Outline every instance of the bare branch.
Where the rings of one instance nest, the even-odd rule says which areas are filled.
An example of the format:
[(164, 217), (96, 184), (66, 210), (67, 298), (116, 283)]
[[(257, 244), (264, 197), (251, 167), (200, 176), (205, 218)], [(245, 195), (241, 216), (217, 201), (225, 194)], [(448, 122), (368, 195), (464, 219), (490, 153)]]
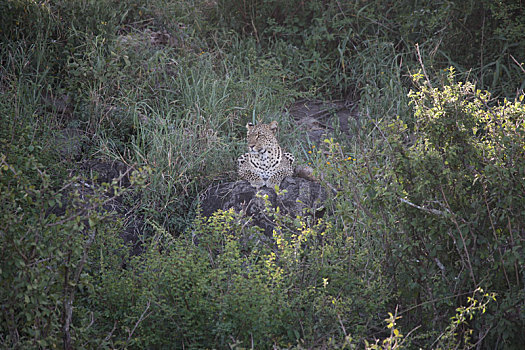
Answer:
[(117, 323), (119, 322), (115, 321), (112, 329), (109, 334), (105, 337), (103, 342), (98, 345), (97, 349), (100, 349), (104, 343), (109, 341), (111, 338), (113, 334), (116, 329)]
[(432, 85), (430, 80), (426, 72), (425, 66), (424, 65), (422, 61), (422, 58), (420, 53), (419, 44), (416, 43), (416, 51), (418, 59), (419, 62), (422, 68), (424, 76), (425, 76), (426, 80), (432, 89)]
[(423, 207), (415, 204), (405, 199), (401, 198), (399, 198), (400, 201), (411, 206), (415, 208), (431, 214), (441, 216), (445, 216), (445, 215), (450, 212), (446, 209), (446, 211), (441, 211), (436, 209), (428, 208)]
[(522, 71), (523, 72), (525, 73), (525, 69), (523, 68), (523, 64), (520, 64), (511, 54), (510, 56), (515, 63)]
[(146, 317), (146, 314), (150, 307), (152, 301), (148, 300), (147, 304), (145, 309), (135, 324), (129, 335), (124, 348), (127, 348), (128, 346), (129, 341), (130, 341), (133, 334), (138, 326), (148, 315)]

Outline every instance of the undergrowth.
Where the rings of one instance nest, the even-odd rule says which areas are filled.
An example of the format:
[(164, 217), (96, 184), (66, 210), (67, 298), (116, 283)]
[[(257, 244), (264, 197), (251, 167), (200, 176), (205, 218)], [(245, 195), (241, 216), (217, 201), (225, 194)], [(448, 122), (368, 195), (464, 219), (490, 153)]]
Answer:
[[(1, 292), (0, 341), (5, 348), (265, 348), (468, 349), (473, 348), (516, 349), (523, 345), (525, 262), (523, 257), (524, 125), (523, 89), (525, 85), (523, 4), (519, 1), (369, 1), (120, 1), (10, 0), (0, 3), (0, 274)], [(272, 237), (266, 237), (236, 212), (224, 211), (207, 218), (199, 216), (196, 198), (209, 184), (236, 179), (236, 158), (245, 150), (245, 124), (278, 120), (280, 142), (304, 164), (308, 164), (330, 192), (323, 221), (313, 221), (307, 213), (294, 219), (267, 208), (277, 225)], [(296, 100), (344, 100), (358, 106), (347, 135), (337, 130), (320, 143), (312, 142), (286, 111)], [(128, 182), (99, 183), (82, 165), (91, 160), (122, 163), (129, 171), (118, 178)], [(125, 204), (142, 223), (140, 230), (141, 254), (133, 256), (121, 235), (128, 221), (121, 215)]]

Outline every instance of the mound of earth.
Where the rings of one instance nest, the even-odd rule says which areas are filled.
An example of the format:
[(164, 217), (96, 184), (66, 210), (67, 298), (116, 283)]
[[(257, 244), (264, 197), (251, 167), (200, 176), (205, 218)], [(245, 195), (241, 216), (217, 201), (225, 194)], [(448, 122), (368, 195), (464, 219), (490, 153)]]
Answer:
[(293, 217), (307, 213), (316, 217), (321, 217), (324, 213), (324, 202), (327, 196), (326, 192), (320, 184), (306, 179), (295, 177), (286, 177), (280, 187), (282, 193), (278, 194), (272, 189), (264, 187), (259, 190), (260, 196), (257, 196), (257, 190), (245, 181), (230, 182), (218, 184), (210, 187), (200, 195), (200, 200), (202, 215), (206, 217), (210, 216), (219, 209), (224, 210), (228, 210), (231, 208), (238, 212), (242, 212), (246, 216), (251, 218), (251, 223), (263, 229), (265, 234), (271, 238), (274, 227), (274, 223), (265, 211), (265, 201), (261, 196), (267, 195), (272, 207), (275, 208), (279, 207), (281, 212)]

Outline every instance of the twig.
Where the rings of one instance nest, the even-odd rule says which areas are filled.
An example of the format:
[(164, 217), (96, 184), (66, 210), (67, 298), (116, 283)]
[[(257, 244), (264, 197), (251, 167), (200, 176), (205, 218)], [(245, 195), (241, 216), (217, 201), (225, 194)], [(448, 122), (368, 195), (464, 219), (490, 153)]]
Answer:
[[(394, 150), (393, 149), (388, 139), (385, 135), (382, 130), (377, 123), (376, 123), (371, 119), (370, 119), (372, 123), (373, 123), (375, 128), (379, 131), (382, 137), (383, 137), (390, 149), (390, 150)], [(367, 114), (368, 112), (368, 106), (367, 108)]]
[(470, 295), (474, 293), (476, 291), (474, 290), (465, 292), (462, 293), (456, 294), (446, 297), (441, 298), (437, 298), (430, 300), (425, 301), (410, 307), (400, 312), (399, 311), (399, 315), (403, 315), (412, 310), (428, 304), (437, 302), (438, 301), (442, 301), (466, 295)]
[[(474, 344), (472, 348), (476, 347), (476, 349), (480, 349), (480, 345), (481, 346), (484, 339), (488, 334), (489, 332), (492, 328), (492, 326), (489, 326), (487, 330), (485, 331), (483, 335), (479, 336), (478, 337), (479, 340)], [(481, 331), (480, 332), (481, 334)]]
[(369, 218), (373, 218), (374, 217), (372, 213), (366, 208), (363, 206), (359, 198), (359, 194), (358, 194), (355, 186), (351, 186), (352, 193), (355, 201), (358, 206)]
[[(68, 350), (73, 349), (70, 328), (72, 322), (73, 308), (73, 304), (75, 296), (75, 289), (72, 285), (74, 286), (78, 284), (83, 267), (87, 260), (89, 250), (96, 237), (96, 230), (95, 228), (89, 236), (83, 248), (83, 254), (81, 259), (76, 268), (73, 278), (73, 284), (70, 283), (68, 276), (68, 270), (66, 270), (64, 281), (63, 324), (64, 349)], [(71, 256), (71, 251), (68, 255), (68, 261)]]
[(147, 316), (145, 316), (145, 315), (149, 308), (151, 304), (151, 302), (149, 299), (148, 301), (145, 309), (135, 324), (129, 335), (124, 348), (127, 348), (129, 342), (134, 332), (138, 326)]
[(257, 29), (253, 20), (253, 18), (252, 16), (251, 22), (255, 35), (255, 37), (258, 44), (260, 41)]
[(510, 56), (512, 59), (518, 66), (522, 71), (523, 72), (525, 73), (525, 70), (522, 65), (524, 64), (522, 63), (521, 65), (511, 54)]
[(115, 321), (112, 329), (109, 334), (105, 337), (103, 342), (96, 348), (99, 349), (100, 349), (105, 342), (108, 342), (116, 329), (116, 328), (118, 321)]
[(336, 0), (336, 2), (340, 11), (344, 18), (346, 18), (346, 15), (342, 7), (341, 6), (340, 1), (338, 0)]
[(436, 209), (426, 208), (415, 204), (405, 199), (401, 198), (399, 198), (400, 201), (411, 206), (415, 208), (431, 214), (442, 216), (445, 216), (449, 211), (450, 210), (446, 209), (446, 212), (441, 211)]
[[(458, 223), (454, 216), (452, 214), (451, 218), (457, 229), (460, 236), (462, 240), (463, 246), (466, 256), (470, 274), (473, 282), (476, 287), (478, 286), (475, 278), (471, 262), (469, 253), (466, 244), (466, 242), (460, 228)], [(447, 206), (449, 209), (451, 205), (449, 205), (442, 187), (440, 185), (440, 190)]]
[[(512, 232), (512, 228), (510, 220), (510, 219), (507, 215), (508, 230), (510, 235), (512, 247), (514, 248), (516, 246), (515, 243), (514, 236)], [(515, 270), (516, 280), (517, 285), (519, 286), (520, 282), (518, 265), (518, 261), (516, 260), (514, 263)]]
[(421, 327), (421, 325), (419, 325), (417, 326), (406, 334), (400, 344), (400, 345), (404, 343), (409, 337), (412, 333)]
[[(492, 213), (489, 206), (487, 198), (487, 190), (486, 185), (487, 184), (483, 183), (483, 198), (486, 206), (488, 217), (490, 221), (491, 226), (493, 235), (495, 240), (495, 243), (499, 242), (498, 241), (496, 230), (492, 217)], [(499, 246), (498, 244), (498, 252), (499, 252), (502, 269), (509, 289), (511, 288), (511, 285), (508, 277), (503, 259), (503, 255), (500, 244)]]
[(483, 18), (481, 32), (480, 54), (481, 72), (481, 84), (483, 87), (484, 83), (484, 45), (485, 21), (485, 13), (483, 13)]
[(420, 52), (419, 45), (420, 44), (416, 43), (416, 51), (418, 59), (419, 62), (421, 66), (425, 77), (427, 81), (431, 88), (432, 88), (432, 85), (430, 80), (426, 72), (426, 70), (424, 64), (423, 64)]
[(91, 320), (89, 324), (86, 328), (86, 330), (90, 328), (94, 323), (94, 314), (92, 311), (90, 312)]
[(399, 305), (396, 305), (396, 308), (394, 313), (392, 322), (393, 322), (391, 329), (391, 333), (389, 339), (391, 340), (394, 336), (395, 342), (394, 340), (394, 344), (389, 344), (392, 349), (398, 348), (397, 347), (397, 342), (398, 340), (395, 336), (395, 332), (394, 334), (396, 319), (398, 319), (398, 311)]
[(343, 332), (343, 333), (345, 336), (346, 339), (348, 336), (346, 330), (339, 314), (337, 314), (338, 320), (342, 328)]

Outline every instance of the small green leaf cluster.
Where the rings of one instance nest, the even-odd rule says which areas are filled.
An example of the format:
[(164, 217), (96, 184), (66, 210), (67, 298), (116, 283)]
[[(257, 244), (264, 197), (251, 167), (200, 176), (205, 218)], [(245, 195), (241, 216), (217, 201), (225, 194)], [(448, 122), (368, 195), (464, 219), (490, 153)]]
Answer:
[(470, 327), (468, 323), (472, 321), (475, 316), (480, 313), (484, 315), (487, 309), (487, 305), (493, 301), (496, 301), (496, 293), (486, 293), (480, 287), (473, 292), (473, 297), (467, 297), (467, 306), (461, 306), (456, 309), (456, 314), (451, 318), (450, 323), (443, 334), (436, 341), (437, 344), (436, 349), (440, 350), (449, 349), (456, 346), (459, 342), (464, 348), (471, 348), (475, 346), (471, 343), (473, 331)]

